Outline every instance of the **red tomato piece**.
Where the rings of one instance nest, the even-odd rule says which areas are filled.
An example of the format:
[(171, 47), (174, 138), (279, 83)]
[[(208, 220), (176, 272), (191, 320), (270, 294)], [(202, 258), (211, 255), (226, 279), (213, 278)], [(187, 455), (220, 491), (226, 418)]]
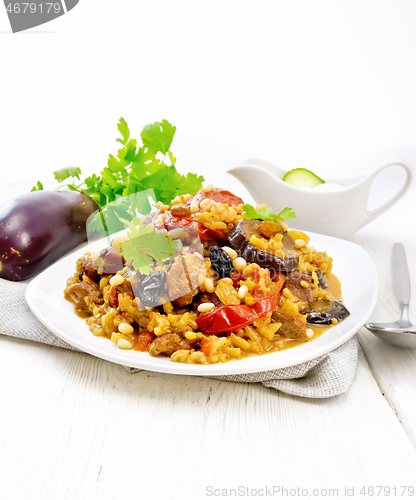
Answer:
[(205, 333), (212, 334), (232, 332), (244, 327), (257, 320), (265, 316), (276, 307), (280, 299), (280, 292), (258, 300), (252, 307), (245, 304), (225, 306), (215, 308), (208, 312), (198, 317), (196, 321), (201, 330)]
[(148, 350), (148, 347), (153, 340), (154, 340), (155, 336), (153, 333), (149, 332), (141, 332), (136, 339), (133, 344), (133, 349), (138, 351), (145, 352)]
[(240, 280), (245, 280), (245, 278), (243, 274), (240, 270), (235, 269), (231, 272), (230, 277), (233, 282), (233, 286), (238, 289), (240, 286)]
[(113, 286), (110, 287), (109, 298), (109, 302), (112, 307), (117, 307), (118, 305), (118, 293), (115, 287)]
[[(165, 220), (164, 227), (169, 230), (178, 227), (188, 227), (192, 228), (198, 232), (201, 241), (212, 240), (221, 240), (226, 241), (227, 238), (225, 230), (215, 230), (206, 228), (197, 220), (193, 214), (187, 215), (185, 216), (173, 215), (168, 211), (163, 213), (165, 214)], [(211, 192), (207, 193), (201, 190), (193, 195), (184, 206), (190, 208), (193, 199), (197, 199), (199, 203), (204, 199), (208, 198), (221, 203), (227, 203), (230, 205), (237, 205), (245, 202), (241, 199), (228, 191), (217, 188), (214, 188)], [(155, 225), (160, 212), (156, 212), (151, 224)]]
[(209, 355), (213, 346), (213, 343), (212, 338), (205, 338), (201, 343), (201, 353), (202, 351), (205, 355)]
[(254, 299), (258, 300), (263, 297), (264, 297), (264, 294), (262, 288), (258, 285), (256, 285), (252, 292), (252, 295)]
[(213, 188), (212, 192), (206, 193), (202, 190), (199, 191), (192, 196), (184, 206), (190, 208), (193, 199), (195, 199), (199, 202), (207, 198), (217, 202), (225, 204), (232, 205), (244, 204), (243, 200), (237, 196), (228, 191), (217, 188)]
[(262, 318), (275, 309), (279, 302), (281, 297), (280, 292), (283, 287), (286, 278), (285, 275), (280, 275), (278, 282), (274, 285), (270, 295), (259, 298), (255, 304), (251, 306), (244, 304), (215, 307), (210, 311), (200, 316), (196, 319), (197, 324), (204, 333), (213, 334), (233, 332), (250, 324), (258, 319)]

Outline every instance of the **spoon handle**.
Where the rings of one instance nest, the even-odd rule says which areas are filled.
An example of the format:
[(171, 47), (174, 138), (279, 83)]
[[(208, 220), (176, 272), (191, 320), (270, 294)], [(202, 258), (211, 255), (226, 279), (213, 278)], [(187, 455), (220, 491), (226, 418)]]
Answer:
[(392, 261), (393, 283), (398, 297), (401, 305), (408, 305), (410, 301), (410, 278), (409, 273), (404, 246), (400, 243), (396, 243), (393, 248)]

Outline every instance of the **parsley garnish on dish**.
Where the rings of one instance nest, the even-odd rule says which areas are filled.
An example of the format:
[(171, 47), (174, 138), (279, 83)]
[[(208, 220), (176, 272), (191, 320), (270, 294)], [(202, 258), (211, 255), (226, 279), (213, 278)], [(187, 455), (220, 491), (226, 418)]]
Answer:
[(242, 207), (247, 212), (244, 216), (245, 219), (259, 219), (265, 221), (270, 221), (275, 222), (294, 219), (296, 216), (295, 212), (293, 212), (291, 207), (286, 207), (277, 215), (273, 213), (272, 208), (268, 208), (264, 210), (261, 209), (257, 210), (251, 205), (247, 204)]
[(143, 225), (141, 219), (134, 218), (129, 231), (127, 234), (128, 240), (121, 244), (122, 253), (126, 261), (132, 261), (132, 266), (142, 274), (147, 275), (153, 271), (153, 267), (156, 261), (165, 261), (169, 259), (178, 248), (178, 240), (172, 240), (166, 233), (166, 231), (156, 233), (154, 225)]

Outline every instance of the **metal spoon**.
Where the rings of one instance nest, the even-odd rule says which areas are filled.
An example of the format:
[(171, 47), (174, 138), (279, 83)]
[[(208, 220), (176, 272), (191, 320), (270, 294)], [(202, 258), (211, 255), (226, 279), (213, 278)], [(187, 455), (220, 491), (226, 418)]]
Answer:
[(396, 243), (393, 248), (392, 259), (393, 284), (400, 302), (400, 315), (398, 319), (395, 323), (368, 323), (364, 326), (375, 335), (388, 343), (401, 347), (412, 348), (416, 348), (416, 326), (410, 322), (409, 314), (410, 292), (410, 278), (406, 258), (405, 250), (402, 244)]

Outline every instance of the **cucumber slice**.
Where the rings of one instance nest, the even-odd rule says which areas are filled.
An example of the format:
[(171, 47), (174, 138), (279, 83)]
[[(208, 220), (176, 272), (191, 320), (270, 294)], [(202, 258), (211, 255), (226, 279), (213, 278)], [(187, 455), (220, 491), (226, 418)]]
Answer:
[(320, 184), (322, 184), (326, 182), (312, 172), (306, 169), (302, 168), (298, 168), (287, 172), (282, 180), (296, 187), (301, 187), (312, 188)]

